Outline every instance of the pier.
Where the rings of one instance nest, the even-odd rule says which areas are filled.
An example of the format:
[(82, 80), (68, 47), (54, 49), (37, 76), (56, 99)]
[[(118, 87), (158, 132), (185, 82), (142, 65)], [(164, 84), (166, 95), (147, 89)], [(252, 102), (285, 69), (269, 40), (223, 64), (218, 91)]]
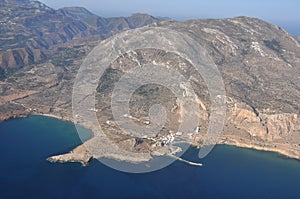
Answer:
[(199, 163), (192, 162), (181, 158), (182, 157), (178, 157), (172, 154), (168, 154), (168, 156), (176, 159), (187, 164), (194, 166), (203, 166), (203, 164)]

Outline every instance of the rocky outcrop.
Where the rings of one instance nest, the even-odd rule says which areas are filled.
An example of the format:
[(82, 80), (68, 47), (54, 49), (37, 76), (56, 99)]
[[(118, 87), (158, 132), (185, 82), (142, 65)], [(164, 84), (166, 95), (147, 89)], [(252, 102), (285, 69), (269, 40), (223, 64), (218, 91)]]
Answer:
[(267, 141), (271, 141), (275, 140), (279, 138), (290, 136), (292, 134), (296, 131), (300, 130), (298, 121), (299, 119), (297, 114), (291, 113), (268, 113), (260, 112), (251, 107), (244, 104), (234, 104), (234, 108), (229, 109), (228, 113), (227, 122), (228, 126), (230, 124), (231, 126), (246, 132), (251, 136)]
[(85, 145), (81, 145), (77, 147), (69, 153), (64, 155), (61, 155), (53, 156), (47, 159), (49, 161), (54, 163), (57, 162), (62, 162), (60, 163), (69, 162), (79, 162), (83, 165), (87, 165), (90, 160), (92, 157), (92, 155), (86, 149), (84, 146)]
[(294, 113), (277, 113), (268, 111), (258, 111), (245, 104), (235, 103), (233, 108), (228, 108), (227, 117), (225, 128), (219, 143), (231, 144), (234, 145), (244, 147), (277, 152), (287, 156), (299, 159), (300, 157), (300, 124), (299, 115)]

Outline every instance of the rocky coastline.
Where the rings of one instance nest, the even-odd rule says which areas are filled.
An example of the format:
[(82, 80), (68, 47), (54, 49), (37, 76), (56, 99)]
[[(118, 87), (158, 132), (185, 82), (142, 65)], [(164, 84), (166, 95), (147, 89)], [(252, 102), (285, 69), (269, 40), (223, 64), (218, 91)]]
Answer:
[[(232, 133), (224, 132), (220, 137), (217, 144), (223, 144), (230, 145), (238, 147), (256, 149), (254, 150), (264, 151), (275, 152), (286, 157), (295, 159), (300, 160), (299, 147), (290, 144), (286, 144), (282, 143), (281, 145), (275, 143), (263, 141), (252, 141), (245, 136), (238, 136), (238, 132)], [(102, 158), (100, 157), (94, 157), (86, 148), (84, 144), (78, 146), (74, 149), (68, 153), (64, 154), (56, 155), (47, 158), (48, 161), (53, 163), (58, 162), (62, 163), (67, 162), (78, 162), (85, 166), (87, 165), (92, 158)], [(19, 118), (26, 117), (32, 115), (39, 115), (47, 117), (51, 117), (65, 121), (74, 122), (71, 116), (67, 117), (63, 117), (57, 113), (43, 113), (31, 112), (26, 111), (24, 112), (17, 112), (20, 114), (14, 114), (9, 116), (1, 117), (6, 119), (1, 121), (3, 121), (15, 118)], [(116, 155), (115, 156), (107, 154), (102, 157), (109, 158), (113, 158), (122, 161), (126, 161), (134, 163), (145, 162), (149, 161), (151, 159), (150, 157), (146, 158), (136, 159), (127, 159), (125, 155), (124, 157)], [(192, 146), (200, 148), (202, 146), (196, 142), (191, 142)]]

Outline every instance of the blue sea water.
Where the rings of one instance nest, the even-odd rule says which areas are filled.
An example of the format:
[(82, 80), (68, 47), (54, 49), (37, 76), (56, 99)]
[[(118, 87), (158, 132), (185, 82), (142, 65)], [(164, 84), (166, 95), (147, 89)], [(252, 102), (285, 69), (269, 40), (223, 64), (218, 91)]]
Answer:
[[(132, 198), (300, 198), (300, 161), (285, 158), (274, 153), (257, 151), (222, 145), (216, 147), (211, 154), (202, 160), (204, 167), (191, 166), (178, 161), (163, 169), (155, 172), (143, 174), (130, 174), (117, 171), (107, 167), (96, 160), (92, 161), (88, 166), (84, 167), (77, 163), (55, 164), (47, 162), (46, 158), (52, 155), (68, 151), (80, 143), (73, 124), (52, 118), (37, 116), (32, 116), (27, 118), (10, 120), (0, 124), (0, 198), (52, 198)], [(200, 161), (197, 157), (198, 150), (191, 148), (184, 154), (184, 158), (195, 161)], [(86, 135), (87, 139), (92, 135), (87, 129)]]

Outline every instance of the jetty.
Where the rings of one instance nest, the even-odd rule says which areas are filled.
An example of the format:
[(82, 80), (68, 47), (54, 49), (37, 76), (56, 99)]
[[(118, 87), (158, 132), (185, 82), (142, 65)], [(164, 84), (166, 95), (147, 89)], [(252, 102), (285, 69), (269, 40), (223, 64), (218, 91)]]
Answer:
[(201, 163), (197, 163), (193, 162), (183, 159), (180, 157), (178, 157), (172, 154), (168, 154), (168, 156), (176, 159), (187, 164), (194, 166), (203, 166), (203, 164)]

